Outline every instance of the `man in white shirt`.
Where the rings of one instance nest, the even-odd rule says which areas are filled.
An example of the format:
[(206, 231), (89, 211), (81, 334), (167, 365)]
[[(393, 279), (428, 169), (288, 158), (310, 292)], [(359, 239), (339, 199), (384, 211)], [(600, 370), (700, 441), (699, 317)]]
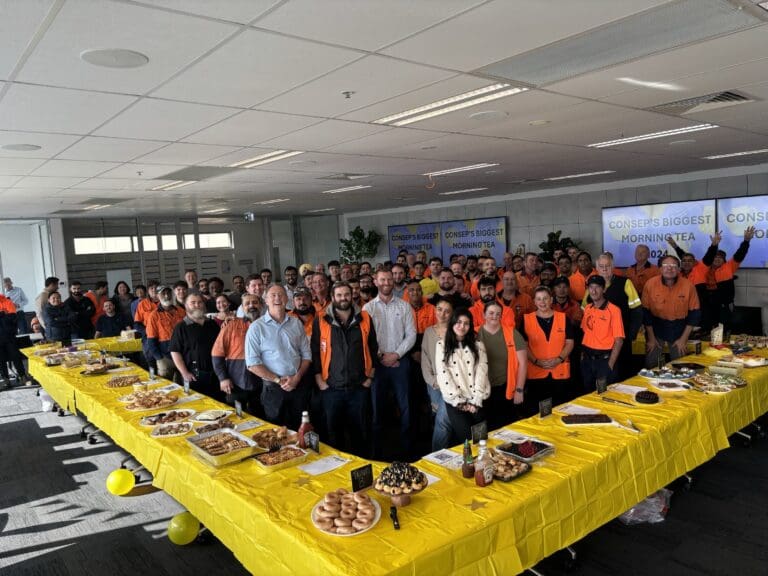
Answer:
[(384, 414), (388, 392), (392, 390), (400, 411), (401, 457), (407, 458), (411, 456), (409, 389), (410, 361), (408, 353), (416, 341), (416, 327), (411, 306), (404, 300), (395, 297), (393, 292), (394, 284), (392, 271), (378, 270), (374, 279), (379, 295), (364, 306), (364, 310), (369, 314), (373, 322), (378, 341), (378, 357), (372, 389), (373, 419), (373, 457), (379, 460), (382, 456), (382, 437)]
[(27, 325), (24, 310), (24, 306), (28, 305), (28, 300), (24, 292), (21, 288), (13, 286), (12, 278), (6, 276), (3, 280), (5, 296), (12, 301), (16, 308), (17, 312), (17, 334), (23, 334), (27, 333)]

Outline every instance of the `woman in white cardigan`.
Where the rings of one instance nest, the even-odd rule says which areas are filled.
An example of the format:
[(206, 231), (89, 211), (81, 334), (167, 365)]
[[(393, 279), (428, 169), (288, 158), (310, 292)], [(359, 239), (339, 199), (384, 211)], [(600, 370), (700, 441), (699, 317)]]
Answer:
[(449, 323), (445, 338), (437, 342), (435, 355), (436, 365), (436, 379), (445, 402), (452, 435), (451, 444), (458, 444), (471, 437), (471, 427), (485, 419), (483, 401), (489, 397), (491, 389), (488, 377), (487, 355), (483, 343), (476, 341), (472, 317), (467, 309), (458, 309), (454, 313)]

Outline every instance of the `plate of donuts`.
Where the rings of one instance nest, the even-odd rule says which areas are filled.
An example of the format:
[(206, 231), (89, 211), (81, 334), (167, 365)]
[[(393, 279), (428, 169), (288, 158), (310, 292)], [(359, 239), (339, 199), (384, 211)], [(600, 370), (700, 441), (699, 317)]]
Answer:
[(381, 516), (381, 507), (377, 501), (364, 492), (351, 493), (345, 489), (341, 488), (325, 495), (323, 499), (314, 506), (311, 515), (312, 522), (316, 528), (325, 533), (336, 536), (354, 536), (367, 531), (377, 524)]

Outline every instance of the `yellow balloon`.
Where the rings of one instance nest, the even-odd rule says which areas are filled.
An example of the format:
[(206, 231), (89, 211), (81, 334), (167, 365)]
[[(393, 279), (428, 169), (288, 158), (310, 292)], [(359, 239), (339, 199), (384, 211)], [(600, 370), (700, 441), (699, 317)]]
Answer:
[(185, 545), (189, 544), (195, 540), (200, 530), (200, 523), (190, 512), (183, 512), (173, 517), (169, 523), (168, 528), (168, 537), (174, 544), (181, 545)]
[(135, 485), (135, 478), (132, 472), (126, 469), (116, 469), (109, 474), (106, 481), (107, 490), (114, 495), (122, 496), (130, 492)]

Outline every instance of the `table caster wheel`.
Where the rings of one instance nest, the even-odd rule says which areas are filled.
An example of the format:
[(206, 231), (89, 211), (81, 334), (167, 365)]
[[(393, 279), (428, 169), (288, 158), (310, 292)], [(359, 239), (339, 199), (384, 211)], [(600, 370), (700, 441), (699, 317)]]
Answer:
[(94, 437), (89, 437), (88, 440), (88, 444), (93, 445), (98, 443), (97, 439)]
[(61, 408), (59, 408), (58, 412), (58, 416), (60, 417), (64, 417), (65, 415), (65, 410)]

